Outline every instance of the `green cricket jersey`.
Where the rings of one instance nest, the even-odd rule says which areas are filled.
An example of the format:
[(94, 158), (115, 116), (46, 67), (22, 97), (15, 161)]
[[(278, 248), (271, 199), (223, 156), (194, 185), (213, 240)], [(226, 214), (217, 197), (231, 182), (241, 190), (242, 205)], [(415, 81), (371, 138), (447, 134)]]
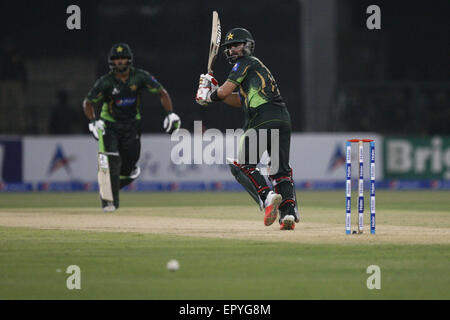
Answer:
[(111, 72), (98, 79), (94, 86), (89, 92), (86, 99), (97, 105), (102, 105), (100, 117), (105, 120), (112, 121), (122, 121), (126, 122), (141, 118), (140, 111), (141, 95), (141, 91), (145, 89), (152, 93), (157, 93), (164, 88), (151, 74), (144, 70), (131, 67), (129, 77), (127, 81), (123, 82), (115, 77), (114, 73)]
[(239, 86), (239, 92), (242, 100), (247, 108), (256, 108), (263, 104), (267, 103), (278, 104), (284, 106), (284, 103), (275, 80), (268, 68), (257, 58), (251, 55), (239, 58), (233, 67), (229, 75), (227, 80)]
[(274, 120), (279, 118), (280, 113), (284, 114), (282, 118), (283, 120), (287, 110), (284, 102), (280, 94), (276, 81), (267, 67), (256, 57), (251, 55), (239, 58), (233, 67), (229, 75), (227, 80), (239, 86), (239, 94), (244, 106), (244, 128), (251, 127), (258, 123)]

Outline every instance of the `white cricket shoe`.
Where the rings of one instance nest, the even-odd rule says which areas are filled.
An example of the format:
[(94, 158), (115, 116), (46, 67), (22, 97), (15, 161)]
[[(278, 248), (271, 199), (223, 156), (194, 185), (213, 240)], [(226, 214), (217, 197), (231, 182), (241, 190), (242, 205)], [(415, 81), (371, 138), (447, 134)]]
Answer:
[(112, 202), (108, 202), (106, 206), (104, 208), (103, 206), (103, 211), (107, 213), (112, 212), (113, 212), (117, 209), (116, 208), (113, 204)]
[(277, 219), (278, 213), (278, 207), (280, 204), (282, 200), (282, 196), (272, 191), (270, 191), (267, 196), (264, 204), (265, 206), (265, 212), (264, 223), (267, 227), (268, 226), (272, 225), (275, 220)]

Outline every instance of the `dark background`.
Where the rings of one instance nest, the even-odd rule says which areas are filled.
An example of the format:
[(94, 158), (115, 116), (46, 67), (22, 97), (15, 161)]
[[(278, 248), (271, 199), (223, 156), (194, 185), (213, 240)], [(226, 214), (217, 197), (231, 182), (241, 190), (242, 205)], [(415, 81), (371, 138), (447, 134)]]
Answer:
[[(1, 38), (2, 66), (0, 77), (4, 81), (8, 77), (5, 65), (11, 47), (23, 63), (24, 71), (15, 70), (16, 79), (23, 84), (25, 126), (14, 127), (14, 114), (3, 115), (12, 118), (9, 125), (0, 126), (0, 134), (47, 134), (51, 133), (88, 134), (87, 122), (82, 112), (81, 102), (97, 77), (108, 72), (107, 53), (115, 42), (127, 42), (131, 47), (135, 55), (134, 65), (149, 71), (165, 86), (172, 98), (176, 112), (181, 116), (184, 128), (193, 129), (193, 120), (202, 120), (207, 128), (215, 127), (222, 130), (239, 127), (242, 122), (241, 110), (220, 103), (202, 109), (194, 100), (200, 73), (205, 73), (209, 46), (212, 10), (218, 10), (221, 20), (223, 33), (237, 25), (251, 30), (256, 42), (255, 55), (261, 59), (274, 74), (292, 117), (294, 131), (368, 131), (380, 133), (450, 134), (449, 29), (450, 0), (380, 1), (338, 0), (334, 5), (336, 70), (329, 75), (335, 79), (334, 93), (330, 105), (320, 110), (328, 120), (325, 127), (316, 128), (311, 123), (306, 130), (307, 111), (304, 107), (302, 48), (302, 29), (306, 26), (302, 19), (303, 1), (208, 1), (204, 0), (182, 1), (2, 1), (0, 5), (2, 34)], [(144, 132), (162, 133), (162, 121), (165, 114), (156, 95), (144, 94), (142, 111)], [(76, 3), (81, 9), (82, 30), (71, 30), (66, 29), (66, 7)], [(381, 30), (370, 31), (366, 27), (366, 7), (376, 3), (381, 9)], [(215, 74), (220, 83), (224, 81), (231, 67), (220, 54), (215, 66)], [(320, 13), (313, 17), (320, 23)]]

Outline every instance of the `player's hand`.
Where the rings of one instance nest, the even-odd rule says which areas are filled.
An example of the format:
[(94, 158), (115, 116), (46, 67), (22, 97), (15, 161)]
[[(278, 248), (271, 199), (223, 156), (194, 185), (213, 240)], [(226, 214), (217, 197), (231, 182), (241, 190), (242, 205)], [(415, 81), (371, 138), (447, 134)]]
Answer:
[(89, 123), (89, 130), (93, 135), (96, 140), (98, 140), (98, 130), (101, 130), (103, 136), (105, 133), (104, 125), (105, 125), (103, 120), (94, 120)]
[(164, 128), (167, 133), (171, 133), (174, 131), (175, 131), (181, 127), (181, 122), (180, 117), (176, 114), (172, 112), (166, 116), (164, 120), (163, 125)]
[(199, 87), (196, 96), (196, 102), (204, 107), (213, 101), (210, 98), (211, 93), (218, 89), (218, 83), (216, 79), (210, 74), (201, 74), (200, 76), (199, 83)]
[(212, 92), (218, 89), (219, 85), (218, 81), (214, 78), (212, 74), (204, 74), (200, 75), (200, 83), (199, 88), (201, 84), (201, 83), (210, 88), (211, 92)]
[(211, 92), (212, 91), (208, 88), (200, 88), (199, 86), (195, 99), (197, 103), (203, 106), (207, 106), (208, 104), (212, 102), (210, 98)]

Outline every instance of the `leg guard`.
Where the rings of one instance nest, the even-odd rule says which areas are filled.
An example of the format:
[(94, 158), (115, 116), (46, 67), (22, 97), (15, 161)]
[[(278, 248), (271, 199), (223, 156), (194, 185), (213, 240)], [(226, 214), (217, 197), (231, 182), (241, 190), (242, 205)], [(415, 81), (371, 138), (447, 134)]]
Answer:
[(229, 165), (232, 173), (235, 178), (239, 182), (255, 201), (259, 206), (261, 211), (264, 207), (264, 201), (270, 189), (267, 184), (263, 176), (259, 172), (256, 166), (246, 165), (241, 165), (234, 161), (233, 162), (229, 161)]
[(275, 192), (282, 195), (283, 199), (279, 207), (280, 213), (280, 219), (282, 219), (285, 215), (289, 214), (294, 215), (296, 223), (300, 222), (300, 217), (297, 202), (294, 182), (292, 176), (292, 168), (288, 176), (278, 176), (280, 177), (270, 176), (271, 182)]
[[(111, 187), (114, 201), (113, 202), (113, 203), (117, 210), (119, 207), (119, 200), (120, 178), (120, 174), (121, 160), (120, 156), (112, 155), (108, 156), (110, 171)], [(102, 200), (102, 207), (108, 206), (107, 201), (106, 201)]]

